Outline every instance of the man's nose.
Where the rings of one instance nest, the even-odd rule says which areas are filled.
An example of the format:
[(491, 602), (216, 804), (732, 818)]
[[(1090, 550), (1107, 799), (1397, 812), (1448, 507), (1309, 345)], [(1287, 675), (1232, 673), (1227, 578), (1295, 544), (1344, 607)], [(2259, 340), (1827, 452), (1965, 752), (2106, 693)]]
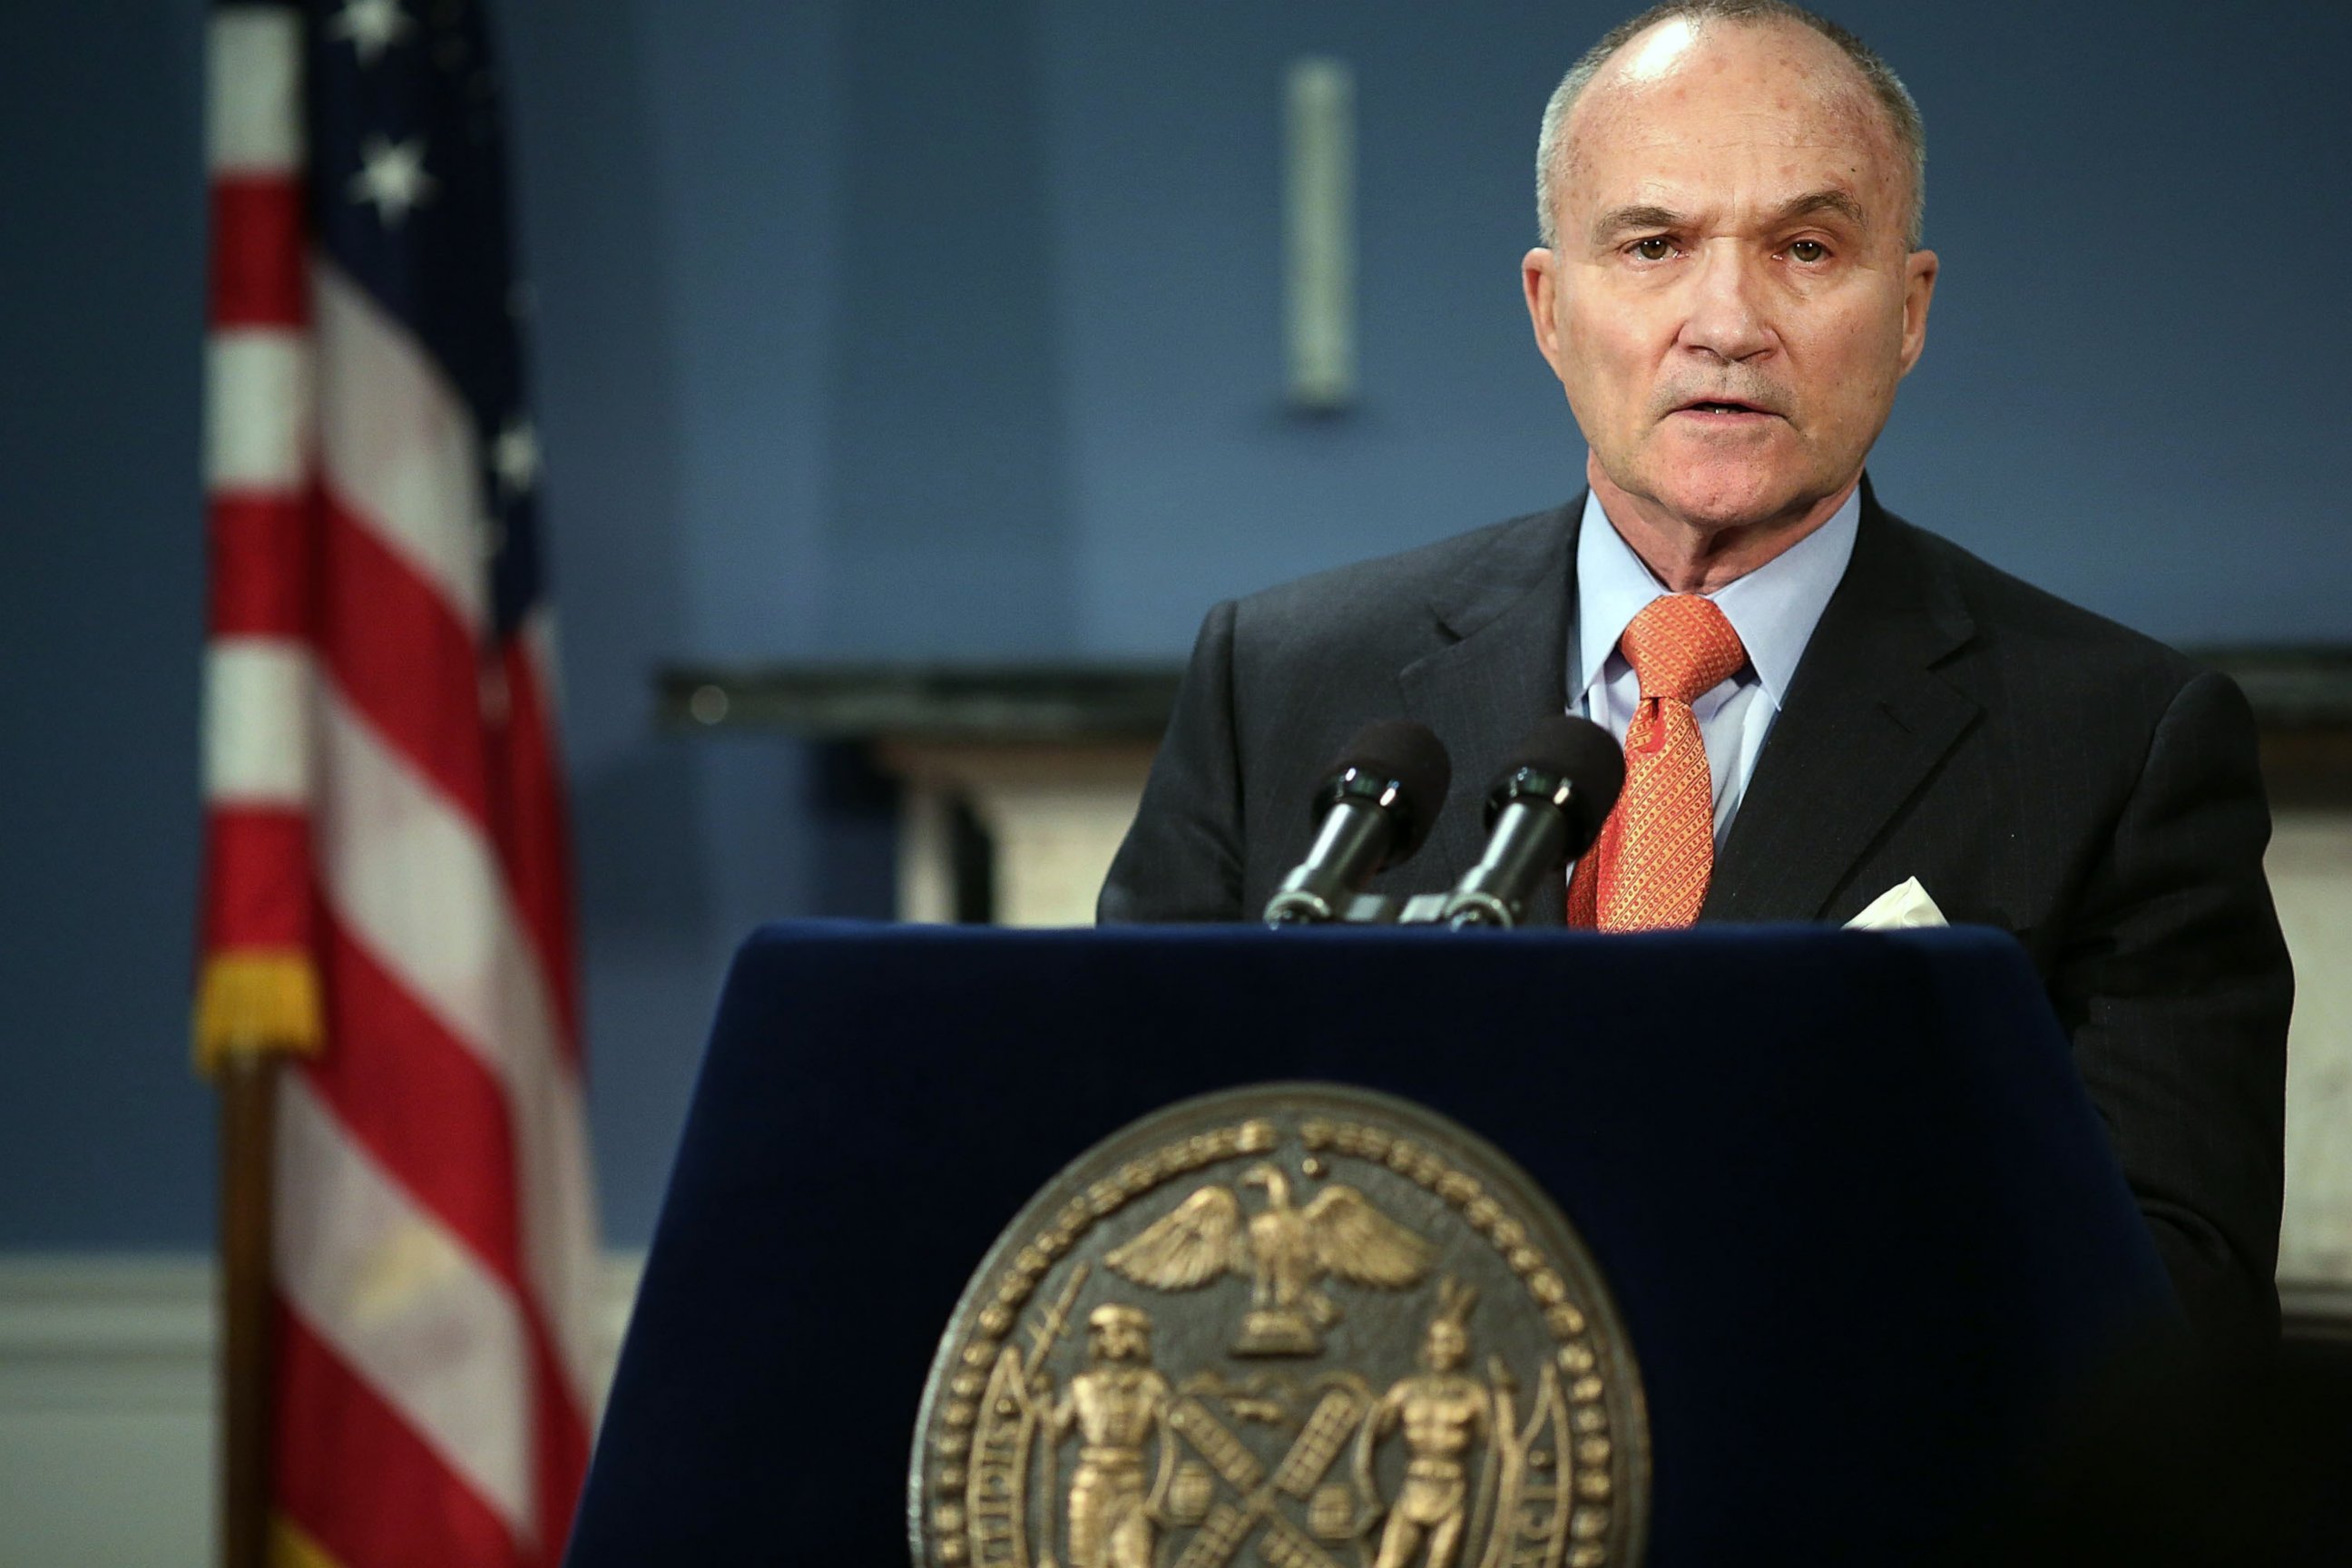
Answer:
[(1680, 346), (1733, 362), (1749, 360), (1770, 350), (1776, 342), (1762, 300), (1764, 260), (1737, 246), (1707, 247), (1690, 272), (1688, 310), (1677, 340)]

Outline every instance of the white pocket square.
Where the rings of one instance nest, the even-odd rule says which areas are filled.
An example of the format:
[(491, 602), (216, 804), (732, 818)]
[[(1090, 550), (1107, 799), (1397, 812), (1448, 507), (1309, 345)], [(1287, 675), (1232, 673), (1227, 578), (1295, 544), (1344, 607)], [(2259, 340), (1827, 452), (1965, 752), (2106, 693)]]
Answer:
[(1949, 922), (1915, 876), (1882, 894), (1845, 925), (1849, 930), (1895, 930), (1941, 928)]

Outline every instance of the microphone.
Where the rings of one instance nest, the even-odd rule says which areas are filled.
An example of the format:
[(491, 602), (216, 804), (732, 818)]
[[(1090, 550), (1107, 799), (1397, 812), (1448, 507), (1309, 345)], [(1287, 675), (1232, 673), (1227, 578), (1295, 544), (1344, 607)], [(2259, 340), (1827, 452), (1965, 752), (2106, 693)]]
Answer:
[(1623, 785), (1624, 756), (1608, 732), (1588, 720), (1555, 714), (1539, 721), (1519, 745), (1518, 761), (1507, 766), (1489, 791), (1486, 813), (1489, 838), (1484, 854), (1447, 898), (1440, 918), (1456, 929), (1516, 926), (1523, 915), (1528, 894), (1547, 876), (1555, 877), (1569, 859), (1584, 852), (1597, 837)]
[(1307, 856), (1283, 880), (1263, 913), (1268, 926), (1328, 922), (1336, 919), (1338, 901), (1359, 891), (1373, 873), (1408, 858), (1423, 844), (1443, 805), (1450, 784), (1452, 768), (1443, 745), (1426, 726), (1408, 720), (1377, 721), (1360, 731), (1331, 766), (1315, 798), (1314, 811), (1320, 824)]

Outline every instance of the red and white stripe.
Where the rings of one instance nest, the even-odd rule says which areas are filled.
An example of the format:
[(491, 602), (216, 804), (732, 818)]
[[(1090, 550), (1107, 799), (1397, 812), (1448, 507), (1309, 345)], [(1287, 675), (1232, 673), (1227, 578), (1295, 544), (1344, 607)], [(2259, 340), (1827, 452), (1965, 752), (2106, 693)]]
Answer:
[(595, 1256), (547, 626), (497, 640), (488, 621), (479, 438), (462, 404), (419, 346), (305, 242), (301, 215), (300, 22), (291, 7), (253, 5), (216, 11), (212, 37), (211, 159), (215, 229), (206, 454), (214, 599), (205, 674), (206, 955), (299, 947), (315, 967), (323, 1003), (323, 1049), (280, 1075), (275, 1258), (278, 1309), (275, 1500), (295, 1556), (354, 1568), (387, 1563), (540, 1565), (558, 1557), (584, 1468), (598, 1393), (585, 1310)]

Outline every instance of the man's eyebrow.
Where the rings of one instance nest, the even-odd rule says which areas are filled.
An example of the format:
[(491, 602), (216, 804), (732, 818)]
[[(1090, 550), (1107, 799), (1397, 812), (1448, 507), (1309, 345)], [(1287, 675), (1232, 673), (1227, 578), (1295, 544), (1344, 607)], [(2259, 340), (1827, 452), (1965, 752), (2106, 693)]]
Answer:
[(1832, 187), (1802, 195), (1782, 205), (1772, 216), (1772, 226), (1779, 226), (1815, 214), (1828, 212), (1843, 216), (1858, 228), (1867, 229), (1870, 226), (1868, 217), (1861, 204), (1850, 193)]
[[(1620, 235), (1639, 230), (1676, 230), (1690, 222), (1686, 216), (1655, 205), (1630, 205), (1605, 210), (1595, 218), (1590, 233), (1595, 244), (1605, 244)], [(1844, 189), (1827, 187), (1794, 197), (1784, 203), (1769, 216), (1768, 226), (1780, 227), (1817, 213), (1835, 213), (1863, 230), (1870, 227), (1868, 216), (1861, 203)]]
[(1591, 233), (1595, 243), (1605, 242), (1619, 234), (1638, 229), (1676, 229), (1687, 221), (1685, 216), (1658, 205), (1626, 205), (1607, 210), (1598, 216), (1591, 226)]

